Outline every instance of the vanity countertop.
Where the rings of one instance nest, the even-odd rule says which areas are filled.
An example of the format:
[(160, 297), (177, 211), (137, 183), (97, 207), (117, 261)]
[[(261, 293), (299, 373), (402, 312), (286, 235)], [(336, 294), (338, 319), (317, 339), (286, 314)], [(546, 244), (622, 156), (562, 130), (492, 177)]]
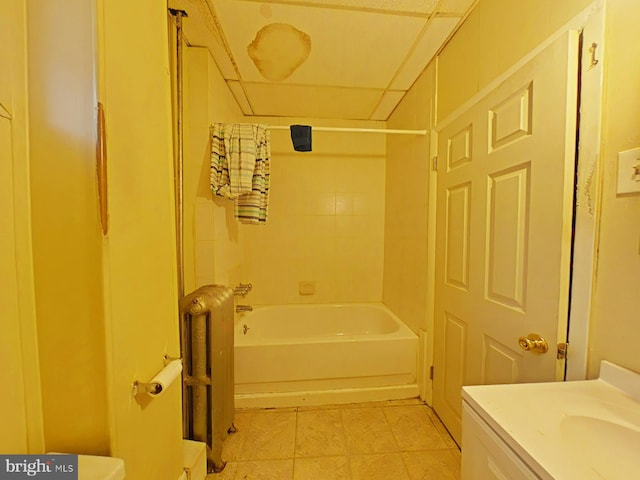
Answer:
[(463, 387), (463, 398), (540, 478), (564, 480), (575, 479), (585, 480), (592, 479), (606, 480), (640, 478), (640, 374), (631, 371), (603, 360), (599, 378), (594, 380), (529, 384), (519, 384)]

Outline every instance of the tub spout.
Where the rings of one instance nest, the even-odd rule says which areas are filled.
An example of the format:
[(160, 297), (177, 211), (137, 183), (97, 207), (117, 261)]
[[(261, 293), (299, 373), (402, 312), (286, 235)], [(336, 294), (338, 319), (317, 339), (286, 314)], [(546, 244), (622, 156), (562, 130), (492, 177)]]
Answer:
[(250, 311), (254, 310), (253, 309), (253, 307), (249, 305), (236, 305), (235, 310), (238, 313)]

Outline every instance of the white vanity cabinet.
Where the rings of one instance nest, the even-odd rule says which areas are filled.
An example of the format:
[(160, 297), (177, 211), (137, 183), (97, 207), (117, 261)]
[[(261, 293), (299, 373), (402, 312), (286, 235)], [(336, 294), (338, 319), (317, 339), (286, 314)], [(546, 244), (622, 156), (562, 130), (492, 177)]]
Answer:
[(463, 387), (462, 442), (462, 480), (626, 480), (640, 477), (640, 375), (603, 360), (599, 379), (583, 381)]
[(463, 420), (462, 443), (463, 447), (462, 466), (462, 480), (539, 480), (539, 478), (467, 403), (463, 401)]

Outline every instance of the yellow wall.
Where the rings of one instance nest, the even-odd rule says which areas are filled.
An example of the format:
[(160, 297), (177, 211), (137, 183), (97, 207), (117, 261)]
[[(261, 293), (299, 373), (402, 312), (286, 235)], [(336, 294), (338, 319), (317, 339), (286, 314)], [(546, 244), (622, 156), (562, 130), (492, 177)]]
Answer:
[(459, 30), (438, 57), (438, 118), (443, 119), (484, 87), (491, 81), (560, 28), (580, 11), (592, 3), (592, 0), (565, 0), (561, 1), (549, 0), (481, 0)]
[(209, 126), (215, 122), (242, 122), (244, 118), (211, 56), (206, 48), (190, 47), (185, 50), (185, 165), (184, 169), (185, 193), (185, 267), (192, 281), (186, 282), (186, 293), (202, 285), (215, 283), (232, 286), (239, 280), (240, 270), (244, 260), (244, 245), (238, 222), (234, 218), (233, 202), (222, 198), (212, 196), (209, 182), (210, 158)]
[(26, 0), (0, 3), (0, 130), (0, 218), (4, 219), (0, 237), (0, 302), (2, 314), (0, 318), (0, 364), (0, 384), (8, 386), (0, 397), (0, 453), (42, 453), (44, 449), (44, 438), (37, 338), (31, 230), (28, 141), (26, 63)]
[(163, 366), (163, 354), (177, 356), (179, 351), (173, 186), (171, 106), (166, 4), (150, 0), (131, 2), (123, 0), (108, 0), (100, 3), (100, 98), (105, 107), (108, 161), (110, 230), (105, 242), (105, 276), (107, 335), (109, 370), (111, 426), (114, 433), (111, 440), (111, 454), (125, 459), (127, 479), (178, 479), (182, 471), (181, 391), (179, 382), (174, 383), (162, 396), (152, 400), (131, 398), (131, 386), (134, 380), (149, 381)]
[(599, 251), (589, 350), (589, 375), (597, 376), (600, 360), (607, 359), (640, 372), (640, 357), (637, 352), (640, 341), (640, 328), (637, 299), (640, 282), (640, 199), (638, 195), (623, 197), (616, 197), (617, 152), (640, 147), (640, 37), (637, 26), (640, 21), (640, 4), (635, 0), (616, 0), (607, 2), (605, 45), (605, 91), (603, 145), (602, 158), (604, 182), (601, 209)]
[[(313, 132), (313, 152), (294, 152), (288, 130), (272, 130), (271, 135), (272, 146), (269, 218), (265, 225), (243, 225), (241, 230), (246, 236), (246, 267), (242, 280), (253, 284), (253, 290), (248, 299), (253, 304), (353, 302), (382, 301), (382, 287), (384, 226), (384, 190), (386, 142), (384, 135), (325, 132)], [(384, 123), (291, 118), (247, 117), (247, 121), (272, 125), (307, 124), (315, 126), (332, 126), (384, 128)], [(300, 296), (299, 281), (315, 281), (316, 295)]]
[[(94, 6), (91, 2), (68, 1), (64, 9), (28, 0), (28, 81), (33, 252), (45, 442), (38, 448), (36, 439), (30, 441), (30, 451), (50, 450), (120, 456), (126, 461), (127, 478), (178, 478), (182, 472), (181, 400), (179, 382), (154, 401), (131, 398), (132, 381), (149, 379), (163, 367), (162, 354), (178, 355), (178, 337), (169, 62), (167, 52), (167, 15), (164, 7), (150, 1), (132, 5), (111, 0)], [(103, 239), (99, 224), (95, 166), (96, 68), (99, 56), (100, 98), (106, 109), (110, 220), (110, 234)], [(28, 204), (20, 199), (19, 219), (16, 226), (28, 221)], [(31, 391), (31, 375), (25, 378)], [(95, 24), (100, 24), (98, 43)]]
[[(387, 140), (386, 185), (386, 206), (384, 252), (384, 303), (416, 332), (421, 328), (425, 328), (427, 309), (427, 278), (429, 265), (427, 261), (428, 210), (430, 161), (429, 156), (429, 135), (419, 136), (390, 135)], [(388, 120), (387, 124), (389, 128), (429, 130), (433, 125), (435, 110), (435, 67), (432, 63), (421, 75)]]
[(33, 250), (45, 437), (45, 448), (49, 451), (66, 451), (84, 453), (105, 454), (109, 453), (105, 371), (105, 341), (103, 317), (102, 242), (97, 212), (97, 198), (95, 176), (95, 149), (94, 8), (91, 2), (77, 0), (66, 2), (63, 9), (57, 3), (28, 1), (29, 101)]

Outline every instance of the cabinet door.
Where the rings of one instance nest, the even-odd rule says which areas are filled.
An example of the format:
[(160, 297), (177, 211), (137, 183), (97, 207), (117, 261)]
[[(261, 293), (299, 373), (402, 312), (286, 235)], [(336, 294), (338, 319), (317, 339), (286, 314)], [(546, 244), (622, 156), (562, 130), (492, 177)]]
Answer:
[(463, 425), (462, 436), (463, 440), (462, 463), (462, 480), (539, 480), (540, 478), (505, 444), (467, 404), (463, 402)]

